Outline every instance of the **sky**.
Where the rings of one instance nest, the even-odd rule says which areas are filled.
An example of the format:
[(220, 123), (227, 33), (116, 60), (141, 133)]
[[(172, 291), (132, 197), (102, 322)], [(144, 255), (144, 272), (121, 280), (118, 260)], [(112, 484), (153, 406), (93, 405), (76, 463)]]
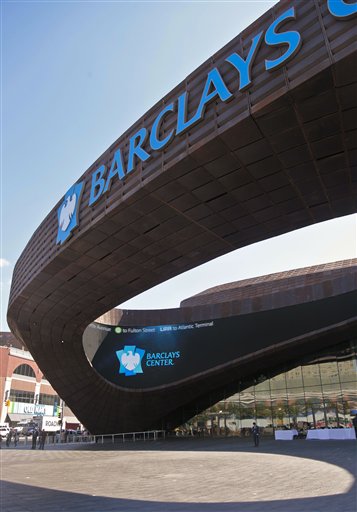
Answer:
[[(34, 231), (70, 187), (111, 144), (152, 106), (202, 63), (277, 2), (264, 0), (212, 1), (55, 1), (2, 1), (1, 5), (1, 94), (0, 255), (1, 307), (0, 330), (7, 331), (6, 312), (13, 268)], [(270, 273), (350, 258), (357, 256), (356, 241), (357, 219), (355, 215), (312, 226), (241, 249), (168, 281), (121, 305), (126, 309), (178, 308), (181, 300), (215, 285)]]

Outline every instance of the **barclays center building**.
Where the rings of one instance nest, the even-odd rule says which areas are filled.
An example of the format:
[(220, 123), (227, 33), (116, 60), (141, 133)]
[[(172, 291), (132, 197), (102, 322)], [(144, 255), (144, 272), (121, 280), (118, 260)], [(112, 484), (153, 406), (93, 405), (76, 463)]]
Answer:
[(188, 298), (176, 309), (139, 311), (112, 309), (147, 289), (223, 254), (315, 223), (356, 213), (357, 187), (356, 157), (357, 145), (357, 79), (356, 2), (344, 0), (282, 0), (187, 77), (112, 144), (71, 186), (34, 233), (15, 266), (8, 311), (8, 323), (15, 336), (24, 342), (48, 380), (80, 420), (94, 434), (185, 428), (243, 435), (254, 419), (269, 433), (278, 428), (300, 427), (306, 430), (327, 427), (349, 427), (357, 404), (356, 352), (357, 334), (357, 259), (289, 271), (222, 285)]

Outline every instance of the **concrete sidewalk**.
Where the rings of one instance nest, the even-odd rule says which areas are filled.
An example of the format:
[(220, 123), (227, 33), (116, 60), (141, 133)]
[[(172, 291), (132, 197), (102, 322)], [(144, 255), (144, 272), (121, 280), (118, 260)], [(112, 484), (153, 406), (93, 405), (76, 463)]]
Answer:
[(172, 512), (293, 512), (355, 512), (357, 503), (356, 488), (356, 441), (285, 441), (263, 440), (258, 448), (253, 447), (251, 440), (228, 438), (216, 439), (175, 439), (166, 441), (95, 445), (76, 444), (52, 446), (43, 451), (21, 447), (1, 449), (1, 467), (2, 477), (0, 511), (7, 512)]

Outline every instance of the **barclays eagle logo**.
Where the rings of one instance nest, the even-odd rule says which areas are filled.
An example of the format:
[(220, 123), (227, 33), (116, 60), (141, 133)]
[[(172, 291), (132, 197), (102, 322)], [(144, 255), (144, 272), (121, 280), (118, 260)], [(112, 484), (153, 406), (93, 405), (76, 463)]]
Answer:
[(56, 244), (62, 244), (71, 236), (72, 232), (78, 225), (78, 215), (80, 200), (83, 189), (83, 182), (72, 186), (65, 195), (63, 202), (57, 211), (58, 221), (58, 230)]
[(146, 351), (135, 346), (125, 346), (123, 350), (115, 351), (120, 363), (119, 374), (123, 373), (127, 376), (135, 375), (139, 373), (143, 373), (141, 362), (145, 352)]

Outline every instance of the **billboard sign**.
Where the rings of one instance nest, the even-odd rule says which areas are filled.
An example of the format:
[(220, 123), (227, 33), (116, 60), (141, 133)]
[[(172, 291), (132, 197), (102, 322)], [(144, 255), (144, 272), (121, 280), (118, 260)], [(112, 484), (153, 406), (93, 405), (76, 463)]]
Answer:
[[(346, 320), (355, 315), (354, 291), (340, 296), (287, 307), (225, 318), (179, 324), (148, 326), (113, 326), (94, 323), (85, 330), (83, 342), (85, 348), (92, 346), (90, 361), (95, 370), (108, 381), (123, 388), (138, 389), (146, 389), (170, 385), (212, 370), (216, 368), (231, 365), (236, 360), (287, 341), (306, 336), (307, 341), (309, 334)], [(296, 356), (292, 352), (292, 360)]]

